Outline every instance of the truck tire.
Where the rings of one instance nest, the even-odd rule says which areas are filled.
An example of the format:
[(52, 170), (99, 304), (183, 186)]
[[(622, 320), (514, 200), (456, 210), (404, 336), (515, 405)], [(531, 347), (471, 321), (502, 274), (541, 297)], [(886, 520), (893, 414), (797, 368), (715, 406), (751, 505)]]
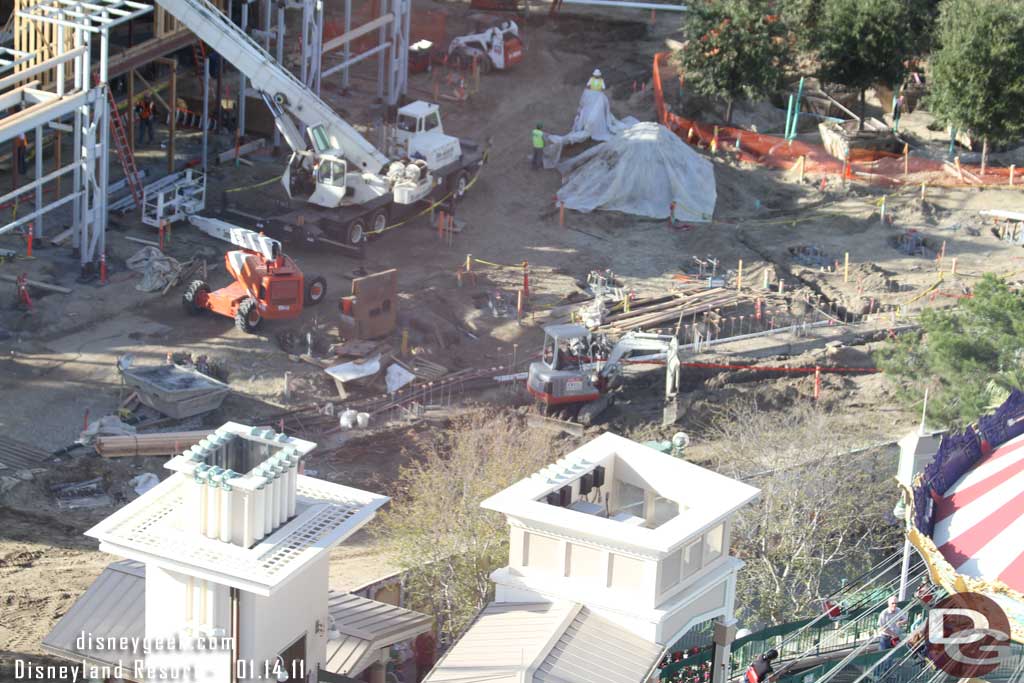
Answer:
[(182, 304), (186, 312), (191, 315), (196, 315), (205, 310), (208, 296), (211, 290), (208, 284), (201, 280), (193, 280), (185, 290), (182, 296)]
[(354, 219), (348, 226), (346, 238), (348, 243), (352, 245), (357, 245), (366, 240), (366, 224), (363, 218)]
[(457, 200), (461, 200), (467, 192), (470, 181), (470, 175), (467, 170), (460, 171), (453, 177), (450, 190), (453, 196)]
[(262, 316), (259, 310), (257, 300), (250, 297), (245, 299), (239, 304), (234, 317), (236, 327), (243, 332), (253, 335), (262, 323)]
[(305, 285), (304, 302), (306, 306), (310, 306), (318, 304), (322, 302), (326, 295), (327, 287), (325, 278), (319, 275), (313, 275), (306, 278)]
[(387, 211), (383, 209), (376, 210), (370, 219), (370, 227), (372, 234), (377, 235), (381, 233), (388, 225), (388, 216)]

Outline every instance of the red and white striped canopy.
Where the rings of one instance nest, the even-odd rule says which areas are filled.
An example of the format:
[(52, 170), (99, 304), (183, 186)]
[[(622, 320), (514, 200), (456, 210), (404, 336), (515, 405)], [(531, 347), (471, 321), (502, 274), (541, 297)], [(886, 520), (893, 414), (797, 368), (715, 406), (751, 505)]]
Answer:
[(959, 574), (986, 580), (999, 579), (1017, 592), (1024, 592), (1024, 434), (1005, 443), (981, 460), (936, 501), (933, 540), (942, 554)]

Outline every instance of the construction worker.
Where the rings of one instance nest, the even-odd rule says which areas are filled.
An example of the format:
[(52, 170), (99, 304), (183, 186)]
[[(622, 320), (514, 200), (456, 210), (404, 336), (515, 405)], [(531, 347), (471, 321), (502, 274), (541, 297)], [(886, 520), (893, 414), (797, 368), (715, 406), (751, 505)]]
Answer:
[(592, 76), (589, 80), (587, 86), (588, 90), (598, 91), (600, 92), (605, 90), (605, 84), (600, 69), (595, 69), (592, 74)]
[(153, 122), (154, 112), (154, 107), (151, 95), (147, 93), (140, 102), (136, 105), (135, 110), (140, 124), (137, 139), (137, 145), (143, 145), (143, 136), (145, 132), (149, 144), (153, 144), (154, 140)]
[(21, 133), (15, 140), (15, 149), (18, 172), (20, 176), (25, 176), (28, 170), (27, 151), (28, 147), (27, 138), (25, 133)]
[(537, 123), (535, 128), (532, 132), (532, 145), (533, 149), (532, 164), (533, 169), (536, 170), (543, 168), (543, 156), (545, 144), (545, 136), (542, 123)]

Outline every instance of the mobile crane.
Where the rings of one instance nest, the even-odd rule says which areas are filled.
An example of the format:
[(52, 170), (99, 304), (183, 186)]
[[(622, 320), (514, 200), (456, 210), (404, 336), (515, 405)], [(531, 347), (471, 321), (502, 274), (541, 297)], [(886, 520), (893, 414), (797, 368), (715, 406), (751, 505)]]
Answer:
[(418, 202), (448, 193), (460, 198), (467, 190), (472, 173), (483, 164), (483, 149), (475, 143), (444, 134), (438, 105), (417, 100), (397, 110), (395, 148), (402, 158), (392, 159), (377, 149), (337, 113), (207, 0), (157, 0), (158, 4), (247, 77), (274, 115), (276, 126), (293, 152), (281, 180), (289, 199), (300, 193), (311, 206), (279, 216), (258, 227), (298, 234), (309, 242), (330, 236), (328, 240), (355, 246), (367, 239), (368, 231), (379, 232), (391, 221), (419, 212)]
[[(674, 335), (662, 335), (639, 332), (628, 332), (613, 344), (602, 335), (593, 335), (586, 326), (576, 324), (546, 326), (541, 360), (530, 363), (526, 390), (548, 409), (562, 407), (578, 409), (576, 417), (581, 424), (588, 425), (614, 401), (615, 390), (619, 387), (626, 361), (664, 363), (666, 367), (665, 402), (675, 399), (678, 393), (681, 365), (678, 341)], [(634, 353), (644, 354), (635, 358)]]

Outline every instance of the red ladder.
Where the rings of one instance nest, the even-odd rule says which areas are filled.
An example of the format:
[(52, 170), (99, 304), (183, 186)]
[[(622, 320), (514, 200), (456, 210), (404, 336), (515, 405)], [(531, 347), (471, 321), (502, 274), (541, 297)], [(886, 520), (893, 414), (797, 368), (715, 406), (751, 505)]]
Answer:
[(137, 208), (141, 207), (143, 199), (143, 194), (141, 182), (135, 162), (134, 156), (126, 136), (124, 123), (109, 85), (106, 90), (108, 95), (110, 114), (110, 128), (127, 184), (130, 190)]

